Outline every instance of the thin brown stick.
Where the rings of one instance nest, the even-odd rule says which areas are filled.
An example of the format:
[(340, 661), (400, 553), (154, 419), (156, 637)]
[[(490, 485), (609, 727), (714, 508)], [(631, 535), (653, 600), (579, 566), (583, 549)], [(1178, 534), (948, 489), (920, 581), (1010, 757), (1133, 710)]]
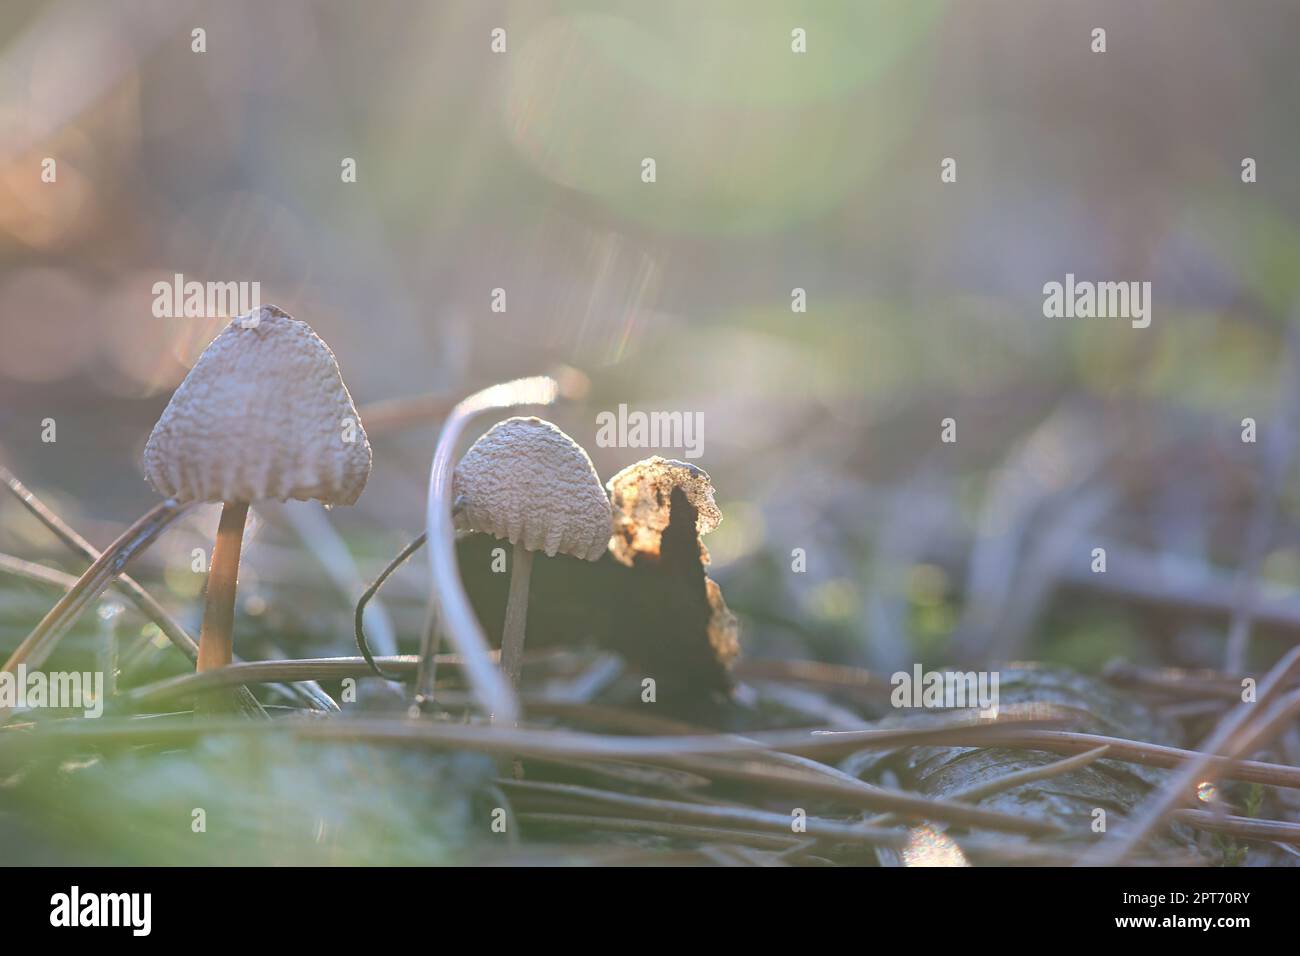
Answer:
[(887, 697), (892, 689), (888, 676), (876, 674), (866, 669), (843, 665), (838, 665), (809, 660), (793, 660), (747, 659), (742, 657), (735, 665), (735, 673), (738, 678), (748, 680), (763, 679), (807, 684), (834, 691), (863, 693)]
[(966, 787), (947, 795), (949, 799), (964, 801), (978, 800), (986, 796), (1008, 790), (1026, 783), (1038, 781), (1081, 769), (1104, 756), (1110, 748), (1106, 744), (1092, 750), (1038, 767), (1012, 772), (988, 781)]
[[(135, 555), (150, 545), (160, 533), (183, 513), (184, 507), (171, 499), (157, 505), (129, 527), (84, 573), (73, 588), (66, 593), (13, 653), (1, 670), (13, 673), (21, 663), (31, 668), (39, 667), (89, 604), (105, 590)], [(0, 706), (0, 724), (7, 719), (12, 709)]]
[(1211, 717), (1218, 720), (1230, 706), (1226, 701), (1215, 699), (1202, 701), (1193, 701), (1189, 700), (1176, 703), (1169, 703), (1155, 707), (1155, 712), (1165, 719), (1177, 721), (1197, 720)]
[(1265, 747), (1286, 730), (1300, 714), (1300, 690), (1295, 690), (1274, 701), (1259, 718), (1243, 731), (1234, 749), (1240, 753), (1250, 752)]
[[(622, 736), (480, 724), (451, 724), (368, 717), (343, 720), (303, 722), (277, 722), (268, 727), (252, 727), (240, 721), (177, 721), (161, 718), (149, 721), (104, 719), (41, 726), (29, 736), (47, 743), (183, 742), (214, 733), (243, 733), (285, 730), (304, 739), (349, 740), (440, 749), (480, 749), (489, 755), (509, 752), (589, 759), (632, 759), (711, 754), (761, 754), (774, 750), (794, 754), (817, 754), (824, 748), (823, 737), (803, 730), (782, 730), (755, 733), (745, 737), (723, 734), (664, 736)], [(959, 725), (913, 730), (888, 729), (854, 732), (859, 747), (878, 745), (969, 745), (972, 728)], [(22, 734), (4, 737), (6, 744), (27, 736)]]
[[(605, 829), (616, 832), (655, 833), (689, 839), (697, 838), (693, 834), (708, 834), (715, 839), (755, 846), (760, 834), (751, 830), (669, 823), (635, 818), (573, 813), (525, 812), (518, 815), (521, 822), (570, 827), (586, 831)], [(1045, 866), (1068, 866), (1077, 861), (1077, 854), (1065, 849), (980, 837), (967, 836), (953, 840), (963, 859), (996, 865)], [(893, 829), (872, 831), (859, 827), (853, 832), (827, 833), (822, 825), (818, 828), (823, 838), (791, 844), (785, 852), (798, 851), (806, 852), (815, 843), (834, 843), (905, 850), (913, 840), (912, 831)], [(1189, 856), (1141, 860), (1143, 866), (1197, 866), (1201, 861)], [(839, 821), (826, 821), (832, 825)]]
[(529, 823), (579, 827), (585, 830), (606, 830), (630, 833), (647, 833), (679, 839), (708, 843), (735, 843), (770, 850), (784, 850), (800, 844), (797, 838), (745, 830), (703, 826), (695, 824), (680, 824), (662, 821), (589, 815), (536, 812), (528, 812), (517, 815), (521, 823)]
[(0, 554), (0, 570), (36, 582), (49, 585), (67, 591), (76, 585), (77, 578), (64, 572), (6, 554)]
[[(945, 794), (946, 799), (961, 802), (969, 802), (1028, 783), (1057, 776), (1083, 768), (1105, 755), (1110, 748), (1107, 744), (1092, 750), (1041, 766), (1013, 772)], [(892, 824), (898, 817), (894, 814), (881, 814), (866, 821), (869, 825), (884, 826)]]
[[(0, 480), (25, 508), (70, 549), (93, 563), (101, 557), (101, 553), (41, 501), (11, 472), (0, 466)], [(198, 644), (173, 617), (142, 587), (130, 576), (123, 574), (115, 582), (116, 587), (150, 620), (158, 626), (165, 636), (192, 662), (197, 659)]]
[[(1149, 743), (1099, 735), (1063, 731), (1008, 728), (990, 735), (978, 746), (1017, 748), (1068, 754), (1081, 753), (1103, 745), (1110, 748), (1106, 758), (1148, 766), (1173, 769), (1203, 756), (1200, 752)], [(1220, 770), (1223, 778), (1300, 790), (1300, 768), (1277, 764), (1238, 759), (1224, 763)]]
[(919, 822), (939, 821), (972, 827), (983, 827), (1004, 832), (1042, 836), (1063, 834), (1063, 828), (1049, 821), (1028, 817), (1014, 816), (950, 801), (876, 786), (845, 775), (844, 780), (783, 767), (765, 766), (753, 760), (705, 759), (699, 756), (685, 755), (658, 758), (670, 766), (707, 776), (740, 782), (769, 793), (804, 799), (819, 798), (859, 810), (888, 811), (901, 818)]
[[(504, 787), (516, 795), (516, 804), (527, 797), (543, 801), (544, 806), (556, 801), (585, 805), (596, 818), (603, 818), (601, 811), (635, 811), (639, 816), (679, 823), (742, 828), (797, 837), (792, 827), (793, 814), (773, 812), (746, 807), (697, 804), (628, 794), (571, 784), (525, 781), (501, 781)], [(882, 844), (901, 848), (908, 841), (908, 834), (902, 830), (877, 828), (809, 815), (803, 819), (807, 826), (804, 836), (832, 838), (871, 845)]]
[[(1117, 865), (1122, 863), (1153, 833), (1162, 825), (1170, 812), (1180, 804), (1191, 799), (1196, 784), (1222, 770), (1226, 761), (1236, 757), (1240, 749), (1235, 740), (1254, 715), (1257, 704), (1243, 701), (1223, 718), (1202, 746), (1196, 757), (1184, 763), (1163, 788), (1155, 792), (1136, 813), (1133, 822), (1116, 830), (1091, 861), (1098, 865)], [(1257, 702), (1266, 702), (1300, 670), (1300, 645), (1282, 657), (1257, 686)]]
[[(538, 809), (524, 809), (520, 814), (537, 822), (563, 823), (567, 819), (588, 829), (604, 827), (617, 830), (619, 820), (656, 820), (682, 825), (820, 839), (830, 842), (862, 846), (883, 846), (903, 850), (914, 840), (909, 830), (883, 828), (808, 815), (804, 817), (805, 832), (794, 834), (791, 815), (743, 807), (694, 804), (632, 795), (567, 784), (526, 781), (502, 781), (502, 785), (516, 794), (515, 802)], [(1015, 864), (1066, 865), (1075, 861), (1076, 854), (1067, 849), (1041, 846), (999, 838), (968, 836), (955, 840), (962, 853), (981, 861)], [(571, 808), (584, 807), (584, 812), (556, 812), (567, 803)]]
[[(331, 680), (374, 676), (368, 662), (363, 657), (339, 657), (310, 659), (237, 662), (222, 668), (178, 676), (135, 688), (120, 695), (120, 699), (142, 705), (154, 705), (178, 698), (235, 685), (265, 683)], [(414, 655), (375, 658), (376, 662), (400, 675), (415, 674), (420, 659)], [(440, 665), (459, 665), (459, 657), (447, 654), (437, 658)]]
[(1106, 667), (1103, 676), (1107, 681), (1121, 686), (1147, 690), (1174, 697), (1185, 697), (1201, 703), (1206, 697), (1237, 702), (1241, 699), (1242, 678), (1211, 671), (1185, 671), (1174, 668), (1152, 669), (1139, 667), (1123, 662), (1113, 662)]
[[(79, 578), (54, 569), (0, 553), (0, 571), (15, 574), (37, 582), (60, 588), (66, 592), (76, 586)], [(280, 687), (287, 694), (294, 694), (317, 710), (338, 710), (323, 706), (309, 693), (296, 693), (301, 689)], [(241, 687), (239, 692), (245, 699), (241, 701), (241, 708), (247, 712), (262, 712), (259, 704), (247, 689)], [(123, 663), (123, 671), (130, 668), (130, 658), (135, 654), (128, 654)], [(188, 674), (171, 680), (191, 680), (196, 675)], [(297, 677), (284, 680), (314, 681), (309, 677)], [(269, 683), (275, 683), (274, 678), (264, 678)], [(234, 666), (239, 666), (239, 659), (236, 655)], [(114, 582), (120, 585), (125, 576)], [(188, 640), (188, 635), (181, 631), (182, 635)], [(129, 695), (123, 694), (121, 698), (126, 699)], [(195, 657), (197, 657), (197, 645), (195, 645)], [(274, 664), (283, 662), (264, 662)], [(285, 662), (291, 665), (296, 662)]]
[[(101, 553), (33, 493), (9, 470), (0, 465), (0, 481), (15, 498), (62, 543), (72, 551), (92, 563), (99, 559)], [(198, 644), (179, 622), (131, 576), (121, 574), (112, 585), (147, 618), (154, 623), (173, 645), (193, 663), (197, 660)], [(317, 710), (337, 710), (323, 705), (319, 697), (325, 696), (320, 688), (292, 687), (281, 689)], [(240, 711), (253, 716), (265, 716), (265, 711), (247, 688), (240, 688), (235, 692)], [(78, 579), (72, 578), (66, 590), (70, 590)], [(50, 583), (54, 583), (54, 577), (46, 577)]]
[[(72, 551), (92, 563), (99, 559), (101, 553), (25, 486), (12, 472), (0, 465), (0, 480), (19, 502), (61, 542)], [(198, 643), (163, 606), (131, 576), (122, 573), (112, 585), (165, 635), (171, 643), (193, 663), (197, 660)], [(337, 711), (337, 706), (331, 707), (321, 702), (325, 695), (319, 687), (278, 688), (316, 710)], [(264, 710), (247, 688), (239, 688), (236, 692), (240, 709), (250, 715), (265, 716)], [(54, 575), (62, 572), (52, 572), (41, 577), (53, 585), (57, 579), (68, 590), (76, 584), (77, 578), (56, 579)]]
[(1172, 812), (1171, 819), (1205, 831), (1225, 833), (1240, 838), (1300, 846), (1300, 824), (1273, 820), (1265, 820), (1229, 815), (1221, 815), (1209, 810), (1197, 809), (1180, 809)]

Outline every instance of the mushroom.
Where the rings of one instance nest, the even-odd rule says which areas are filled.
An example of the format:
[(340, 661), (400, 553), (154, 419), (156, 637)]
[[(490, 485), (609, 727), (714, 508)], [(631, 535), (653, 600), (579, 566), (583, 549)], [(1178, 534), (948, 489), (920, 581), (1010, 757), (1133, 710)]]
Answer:
[(363, 490), (371, 468), (371, 449), (332, 352), (309, 326), (270, 305), (233, 320), (206, 348), (176, 391), (150, 435), (144, 453), (145, 476), (162, 495), (180, 500), (224, 503), (211, 559), (196, 667), (200, 672), (229, 664), (233, 658), (232, 625), (241, 545), (249, 504), (258, 500), (319, 500), (328, 506), (353, 504)]
[(542, 551), (552, 557), (560, 553), (595, 562), (605, 553), (610, 539), (611, 508), (586, 450), (555, 425), (535, 417), (514, 417), (497, 423), (471, 446), (455, 470), (452, 487), (457, 529), (486, 532), (512, 543), (512, 567), (501, 646), (501, 667), (512, 686), (518, 687), (524, 642), (529, 584), (534, 551)]

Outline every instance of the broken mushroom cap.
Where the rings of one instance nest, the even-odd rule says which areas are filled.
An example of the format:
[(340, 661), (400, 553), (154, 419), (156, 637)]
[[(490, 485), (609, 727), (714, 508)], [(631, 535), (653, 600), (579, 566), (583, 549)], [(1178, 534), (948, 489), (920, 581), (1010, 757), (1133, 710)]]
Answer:
[(595, 562), (606, 551), (610, 536), (611, 508), (589, 457), (583, 448), (555, 425), (534, 417), (515, 417), (497, 423), (471, 446), (453, 473), (453, 498), (457, 506), (456, 527), (462, 530), (487, 532), (530, 551), (543, 551), (549, 556), (561, 553)]
[(353, 504), (363, 490), (371, 469), (372, 451), (332, 352), (305, 322), (294, 319), (272, 305), (233, 320), (207, 347), (177, 389), (149, 437), (144, 454), (145, 475), (159, 493), (185, 501), (253, 502), (259, 500), (316, 499), (330, 505)]
[[(613, 529), (609, 552), (616, 561), (633, 568), (645, 564), (674, 566), (674, 576), (697, 568), (702, 583), (701, 606), (705, 611), (707, 646), (691, 639), (693, 625), (676, 628), (670, 642), (653, 653), (669, 652), (676, 667), (693, 667), (707, 681), (721, 687), (730, 687), (727, 669), (739, 654), (739, 626), (735, 616), (728, 607), (717, 584), (705, 573), (710, 557), (701, 537), (715, 529), (723, 519), (709, 474), (690, 463), (654, 456), (632, 464), (612, 477), (607, 485), (611, 498)], [(673, 600), (682, 610), (692, 607), (684, 591)], [(692, 520), (693, 529), (673, 524)]]
[[(610, 546), (614, 557), (625, 564), (631, 565), (636, 554), (658, 554), (661, 536), (672, 518), (671, 500), (674, 490), (680, 490), (695, 512), (695, 528), (697, 535), (702, 536), (714, 530), (722, 520), (722, 514), (715, 502), (714, 491), (709, 475), (701, 469), (686, 462), (653, 456), (626, 467), (606, 483), (612, 504), (613, 538)], [(701, 557), (707, 564), (708, 554), (701, 541)]]

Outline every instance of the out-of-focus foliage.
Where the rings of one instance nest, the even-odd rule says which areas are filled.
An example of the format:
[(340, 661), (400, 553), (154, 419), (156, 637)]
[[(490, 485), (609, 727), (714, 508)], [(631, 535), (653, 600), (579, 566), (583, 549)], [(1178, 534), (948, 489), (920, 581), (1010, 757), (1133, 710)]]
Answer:
[(99, 757), (45, 761), (8, 780), (0, 831), (10, 849), (3, 863), (39, 863), (54, 857), (70, 864), (159, 865), (432, 865), (456, 862), (458, 850), (483, 826), (475, 820), (474, 789), (485, 785), (494, 771), (490, 761), (470, 755), (439, 761), (368, 746), (305, 746), (280, 734), (206, 738), (192, 748), (168, 751), (136, 750)]

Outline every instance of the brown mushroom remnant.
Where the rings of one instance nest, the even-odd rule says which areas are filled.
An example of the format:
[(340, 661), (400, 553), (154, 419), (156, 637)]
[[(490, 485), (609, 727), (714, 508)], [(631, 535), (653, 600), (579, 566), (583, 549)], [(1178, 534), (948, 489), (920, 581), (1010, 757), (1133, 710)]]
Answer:
[(521, 670), (533, 552), (544, 551), (548, 557), (563, 554), (596, 562), (606, 551), (610, 534), (610, 507), (588, 454), (557, 426), (535, 417), (516, 417), (497, 423), (471, 446), (455, 470), (453, 492), (458, 529), (487, 532), (513, 544), (510, 584), (502, 640), (501, 668), (513, 687), (518, 685)]
[[(662, 535), (671, 520), (671, 492), (679, 488), (696, 513), (696, 533), (701, 536), (714, 530), (721, 523), (722, 515), (714, 500), (714, 491), (708, 474), (692, 464), (654, 456), (629, 466), (618, 473), (607, 482), (613, 510), (613, 537), (610, 543), (611, 553), (629, 567), (637, 554), (659, 554)], [(701, 542), (702, 563), (708, 564), (708, 552)]]
[[(711, 478), (702, 469), (685, 462), (654, 456), (624, 468), (607, 482), (613, 513), (613, 536), (610, 542), (610, 554), (628, 568), (646, 564), (661, 565), (670, 549), (682, 549), (692, 546), (687, 539), (668, 541), (675, 506), (686, 513), (694, 513), (694, 546), (698, 548), (700, 566), (707, 568), (710, 554), (700, 537), (715, 529), (722, 520), (722, 515), (715, 502)], [(708, 639), (717, 665), (725, 669), (739, 654), (737, 620), (725, 603), (718, 585), (703, 573), (704, 595), (708, 608)], [(683, 573), (690, 573), (690, 562), (682, 562)]]
[(174, 394), (148, 439), (144, 455), (145, 476), (162, 495), (182, 501), (224, 502), (210, 567), (197, 664), (198, 672), (227, 665), (233, 660), (232, 622), (242, 539), (249, 503), (259, 500), (319, 500), (328, 505), (355, 503), (366, 483), (371, 468), (371, 449), (332, 352), (305, 322), (294, 319), (272, 305), (233, 320), (207, 347)]

